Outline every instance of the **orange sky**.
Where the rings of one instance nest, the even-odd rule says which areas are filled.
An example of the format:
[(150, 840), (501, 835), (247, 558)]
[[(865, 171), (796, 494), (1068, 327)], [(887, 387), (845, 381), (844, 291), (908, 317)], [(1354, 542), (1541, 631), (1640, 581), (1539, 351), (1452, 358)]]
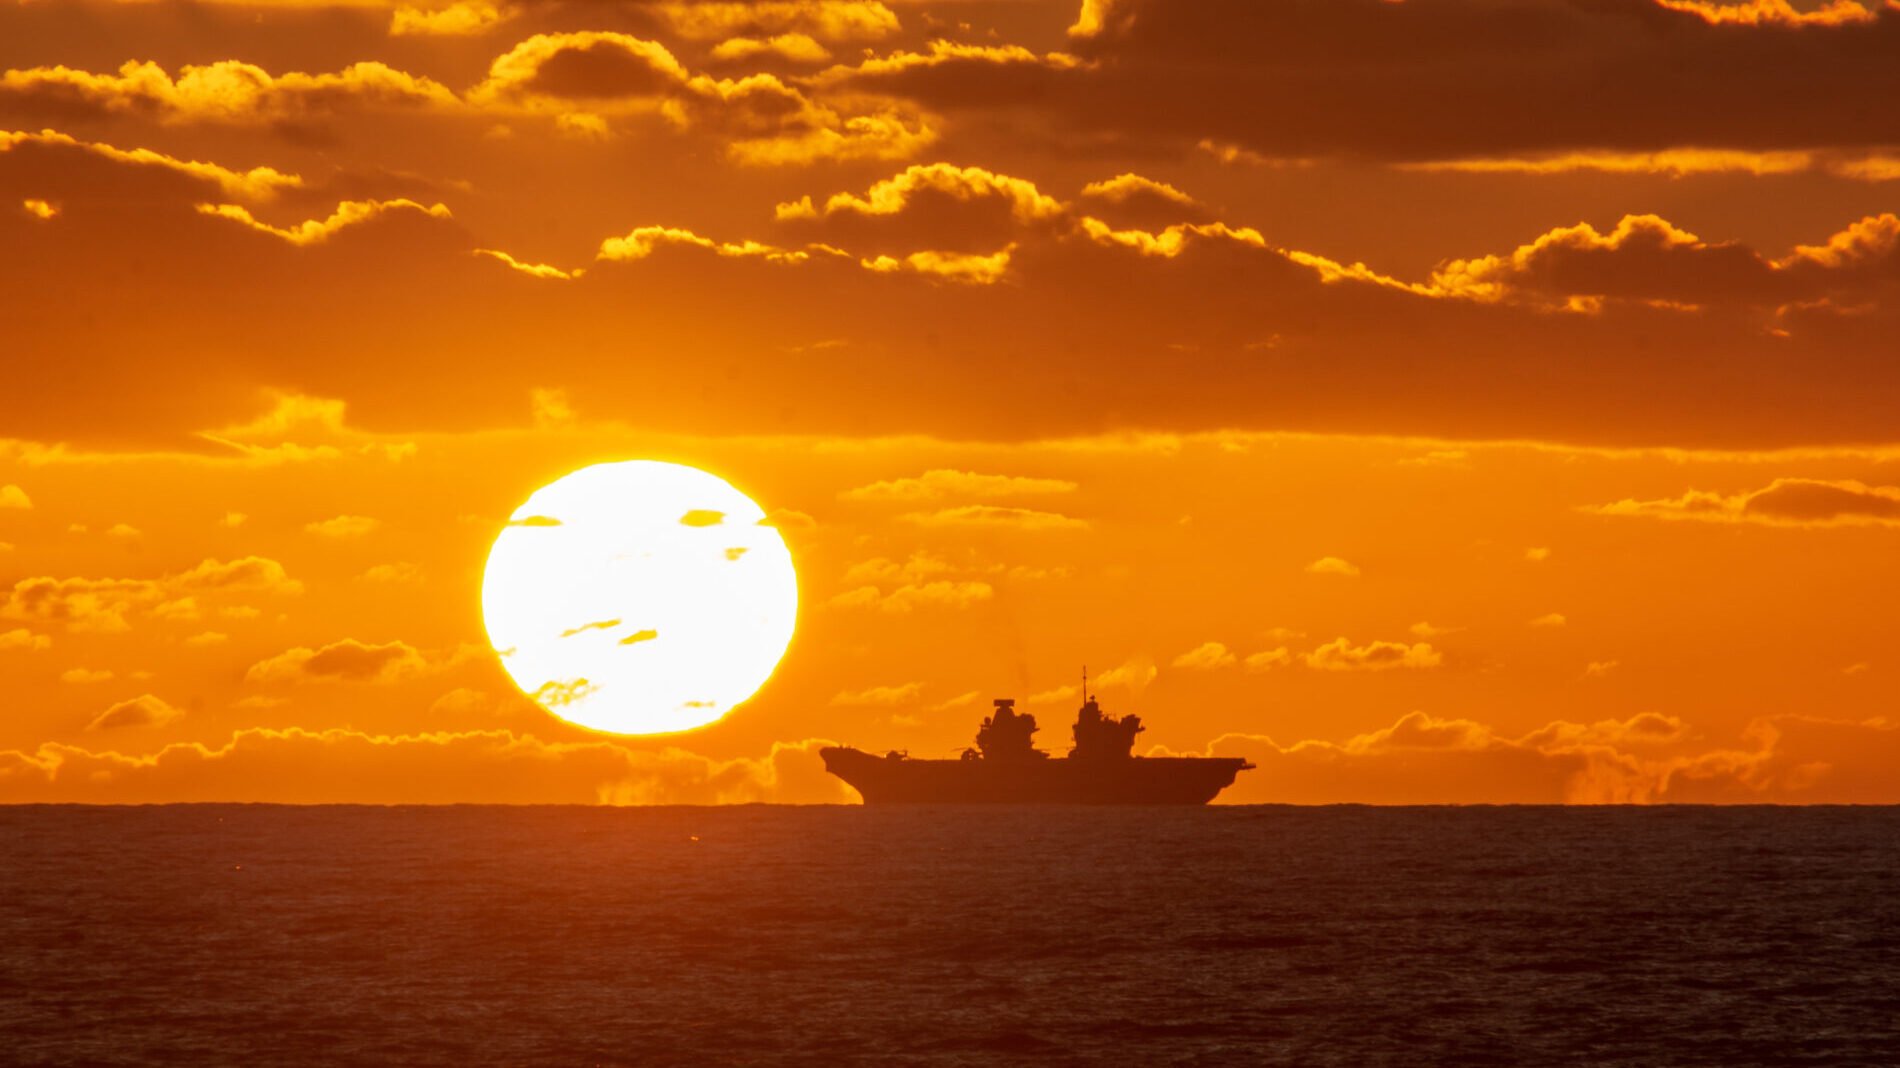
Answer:
[[(851, 799), (812, 752), (822, 740), (951, 756), (994, 696), (1017, 696), (1063, 746), (1085, 661), (1109, 709), (1143, 714), (1146, 746), (1255, 760), (1224, 801), (1900, 801), (1893, 644), (1900, 579), (1900, 109), (1900, 2), (1420, 0), (982, 2), (44, 2), (0, 5), (0, 706), (0, 800), (717, 801)], [(579, 465), (633, 457), (685, 462), (726, 477), (775, 515), (800, 571), (801, 619), (790, 652), (761, 694), (710, 728), (662, 739), (622, 739), (571, 728), (513, 691), (482, 630), (480, 576), (488, 545), (529, 492)]]

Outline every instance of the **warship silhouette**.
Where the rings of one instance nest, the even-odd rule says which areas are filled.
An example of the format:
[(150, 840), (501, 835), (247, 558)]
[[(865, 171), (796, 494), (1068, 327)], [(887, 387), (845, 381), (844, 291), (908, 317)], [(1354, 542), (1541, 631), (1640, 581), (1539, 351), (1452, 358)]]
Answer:
[(919, 759), (895, 750), (881, 757), (851, 747), (829, 747), (819, 750), (827, 770), (858, 790), (866, 803), (1031, 803), (1197, 805), (1208, 803), (1252, 764), (1241, 758), (1133, 757), (1134, 737), (1144, 729), (1138, 716), (1107, 717), (1087, 689), (1073, 729), (1074, 746), (1066, 757), (1054, 757), (1034, 746), (1035, 716), (1015, 711), (1013, 698), (993, 700), (994, 713), (982, 721), (973, 746), (964, 750), (960, 759)]

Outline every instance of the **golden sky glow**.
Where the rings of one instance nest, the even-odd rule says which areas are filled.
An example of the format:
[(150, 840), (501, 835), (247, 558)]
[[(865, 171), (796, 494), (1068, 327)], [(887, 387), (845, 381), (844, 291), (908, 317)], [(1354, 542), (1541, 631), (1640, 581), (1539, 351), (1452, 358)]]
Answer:
[[(1900, 725), (1891, 702), (1900, 515), (1900, 110), (1865, 103), (1900, 98), (1900, 5), (1875, 1), (1528, 0), (1506, 15), (1476, 0), (925, 2), (887, 0), (54, 3), (0, 5), (0, 285), (6, 376), (0, 438), (0, 800), (727, 801), (848, 799), (813, 754), (826, 741), (950, 756), (993, 696), (1016, 696), (1061, 747), (1086, 662), (1110, 710), (1141, 712), (1160, 751), (1245, 755), (1258, 764), (1223, 801), (1900, 801)], [(759, 568), (780, 538), (797, 568), (795, 634), (759, 694), (705, 729), (649, 740), (588, 733), (521, 696), (482, 612), (489, 546), (540, 533), (517, 508), (569, 471), (627, 459), (686, 464), (737, 485), (765, 513), (732, 568)], [(669, 629), (605, 606), (548, 640), (610, 644)], [(770, 669), (706, 698), (724, 711)]]

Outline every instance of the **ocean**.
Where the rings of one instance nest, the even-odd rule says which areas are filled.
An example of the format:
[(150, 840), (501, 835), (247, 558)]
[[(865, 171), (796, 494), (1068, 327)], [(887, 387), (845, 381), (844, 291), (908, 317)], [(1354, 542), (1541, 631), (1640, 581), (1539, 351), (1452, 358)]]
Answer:
[(176, 805), (151, 807), (0, 806), (0, 1061), (10, 1065), (783, 1065), (1671, 1065), (1900, 1064), (1900, 808), (1066, 808), (663, 808)]

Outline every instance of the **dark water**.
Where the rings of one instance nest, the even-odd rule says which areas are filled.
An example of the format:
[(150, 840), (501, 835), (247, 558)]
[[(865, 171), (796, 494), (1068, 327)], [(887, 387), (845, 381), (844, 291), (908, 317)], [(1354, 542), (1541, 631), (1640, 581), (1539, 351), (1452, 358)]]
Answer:
[(11, 1064), (989, 1064), (1895, 1064), (1900, 1054), (1900, 809), (856, 809), (317, 808), (177, 806), (154, 808), (0, 808), (0, 1061)]

